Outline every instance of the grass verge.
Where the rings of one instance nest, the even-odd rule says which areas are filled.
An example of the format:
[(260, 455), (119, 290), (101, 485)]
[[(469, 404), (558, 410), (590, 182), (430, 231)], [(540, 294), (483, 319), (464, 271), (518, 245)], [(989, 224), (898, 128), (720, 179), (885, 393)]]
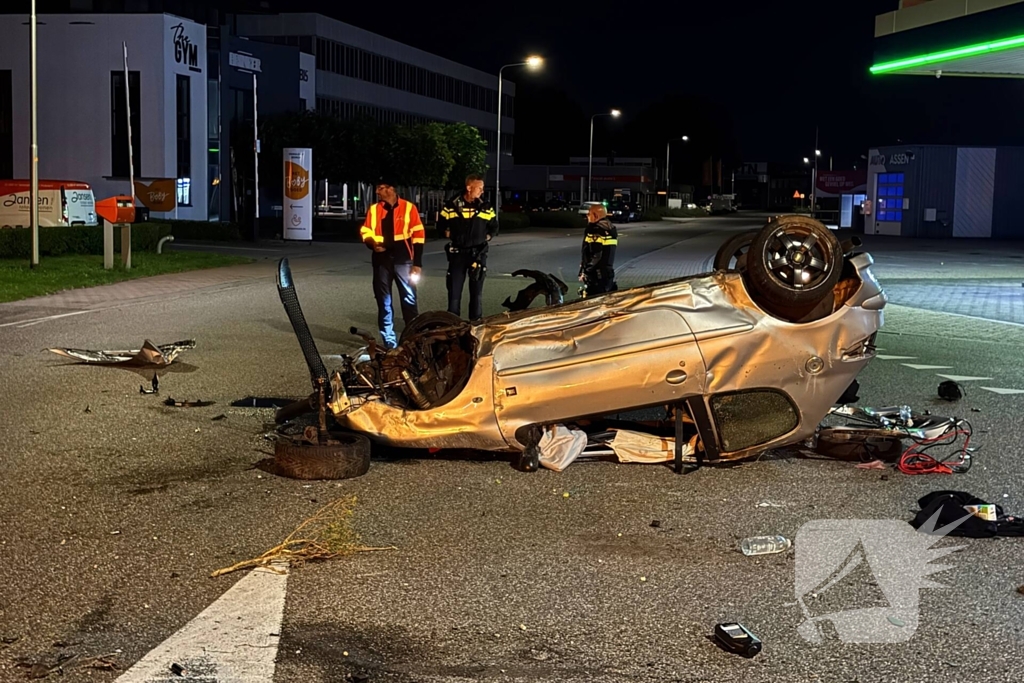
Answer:
[(132, 269), (124, 270), (119, 263), (120, 254), (115, 254), (115, 267), (111, 270), (103, 270), (103, 257), (95, 255), (67, 255), (41, 258), (38, 267), (31, 269), (26, 259), (0, 259), (0, 302), (7, 302), (79, 288), (108, 284), (149, 276), (250, 263), (252, 259), (242, 257), (200, 252), (171, 252), (160, 254), (142, 252), (132, 253)]

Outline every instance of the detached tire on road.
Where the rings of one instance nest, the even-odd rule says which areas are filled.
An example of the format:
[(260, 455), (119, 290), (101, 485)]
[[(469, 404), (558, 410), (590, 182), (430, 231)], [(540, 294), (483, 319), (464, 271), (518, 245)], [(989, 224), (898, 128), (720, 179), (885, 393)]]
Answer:
[(754, 239), (746, 256), (746, 269), (744, 275), (751, 297), (768, 312), (785, 317), (801, 317), (831, 295), (841, 276), (843, 264), (843, 250), (837, 238), (819, 221), (803, 216), (782, 216), (776, 221), (764, 227)]
[(745, 255), (749, 250), (751, 244), (760, 231), (751, 231), (735, 235), (727, 240), (719, 249), (714, 259), (714, 271), (730, 271), (743, 270), (740, 266), (740, 257)]
[(274, 458), (277, 474), (295, 479), (310, 480), (336, 480), (354, 478), (366, 474), (370, 465), (371, 444), (368, 438), (362, 434), (348, 433), (331, 433), (331, 439), (335, 442), (323, 445), (300, 444), (284, 440), (277, 441)]

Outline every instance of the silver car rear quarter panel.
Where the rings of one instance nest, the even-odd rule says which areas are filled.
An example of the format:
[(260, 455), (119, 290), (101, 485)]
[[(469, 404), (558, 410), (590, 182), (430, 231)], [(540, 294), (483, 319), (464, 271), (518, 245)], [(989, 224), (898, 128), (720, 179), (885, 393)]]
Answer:
[[(562, 305), (493, 316), (471, 329), (480, 346), (473, 372), (463, 392), (447, 405), (425, 411), (400, 409), (371, 399), (338, 419), (342, 425), (397, 446), (493, 450), (521, 450), (515, 431), (526, 425), (555, 423), (572, 418), (675, 402), (686, 398), (756, 388), (773, 388), (788, 394), (796, 406), (801, 423), (795, 431), (765, 446), (797, 441), (807, 437), (875, 352), (862, 346), (880, 327), (885, 297), (870, 271), (870, 255), (853, 258), (863, 283), (853, 297), (827, 318), (800, 326), (768, 316), (752, 302), (738, 273), (719, 273), (615, 292)], [(820, 372), (809, 373), (806, 362), (816, 356), (824, 362)]]

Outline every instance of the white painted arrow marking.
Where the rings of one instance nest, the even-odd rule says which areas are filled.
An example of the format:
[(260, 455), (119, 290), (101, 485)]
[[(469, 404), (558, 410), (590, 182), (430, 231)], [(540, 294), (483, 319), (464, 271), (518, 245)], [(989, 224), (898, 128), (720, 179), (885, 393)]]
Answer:
[(876, 358), (884, 360), (913, 360), (918, 357), (903, 356), (895, 355), (887, 355), (877, 354)]
[(946, 366), (924, 365), (913, 364), (903, 363), (904, 366), (917, 370), (923, 370), (946, 369), (952, 369), (952, 366)]
[(1001, 388), (985, 387), (981, 387), (982, 389), (1001, 395), (1009, 395), (1024, 394), (1024, 390), (1010, 389)]
[(990, 380), (994, 378), (988, 377), (983, 377), (965, 376), (953, 375), (937, 374), (937, 376), (956, 382), (970, 381), (983, 380)]
[[(259, 567), (248, 574), (184, 627), (144, 657), (117, 679), (116, 683), (181, 683), (185, 681), (215, 681), (219, 683), (272, 683), (285, 603), (287, 573), (280, 574)], [(181, 676), (171, 672), (172, 663), (185, 668)], [(286, 571), (286, 565), (278, 565), (279, 569)]]

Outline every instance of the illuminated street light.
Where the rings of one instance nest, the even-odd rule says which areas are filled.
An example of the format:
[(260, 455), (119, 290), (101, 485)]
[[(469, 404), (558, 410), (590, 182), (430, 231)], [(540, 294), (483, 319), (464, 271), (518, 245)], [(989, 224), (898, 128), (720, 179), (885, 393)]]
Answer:
[[(669, 169), (670, 149), (670, 145), (673, 140), (680, 140), (685, 142), (689, 142), (689, 137), (685, 135), (684, 136), (670, 140), (666, 144), (666, 156), (665, 179), (666, 193), (668, 193), (669, 183)], [(666, 201), (667, 199), (668, 195), (666, 194)]]
[(502, 74), (505, 68), (524, 66), (531, 70), (536, 70), (542, 67), (544, 61), (542, 57), (533, 55), (529, 57), (523, 62), (515, 63), (502, 66), (499, 70), (498, 89), (496, 154), (495, 169), (496, 174), (495, 197), (494, 207), (496, 213), (500, 213), (501, 196), (500, 191), (501, 134), (502, 110), (502, 99), (503, 81)]
[(803, 160), (804, 163), (806, 164), (810, 163), (810, 159), (808, 157), (804, 157)]
[(611, 109), (610, 112), (594, 114), (591, 118), (590, 131), (590, 148), (589, 153), (588, 176), (587, 199), (588, 201), (592, 199), (592, 192), (591, 188), (592, 182), (593, 142), (594, 126), (594, 119), (599, 116), (611, 116), (616, 118), (622, 115), (620, 109)]

